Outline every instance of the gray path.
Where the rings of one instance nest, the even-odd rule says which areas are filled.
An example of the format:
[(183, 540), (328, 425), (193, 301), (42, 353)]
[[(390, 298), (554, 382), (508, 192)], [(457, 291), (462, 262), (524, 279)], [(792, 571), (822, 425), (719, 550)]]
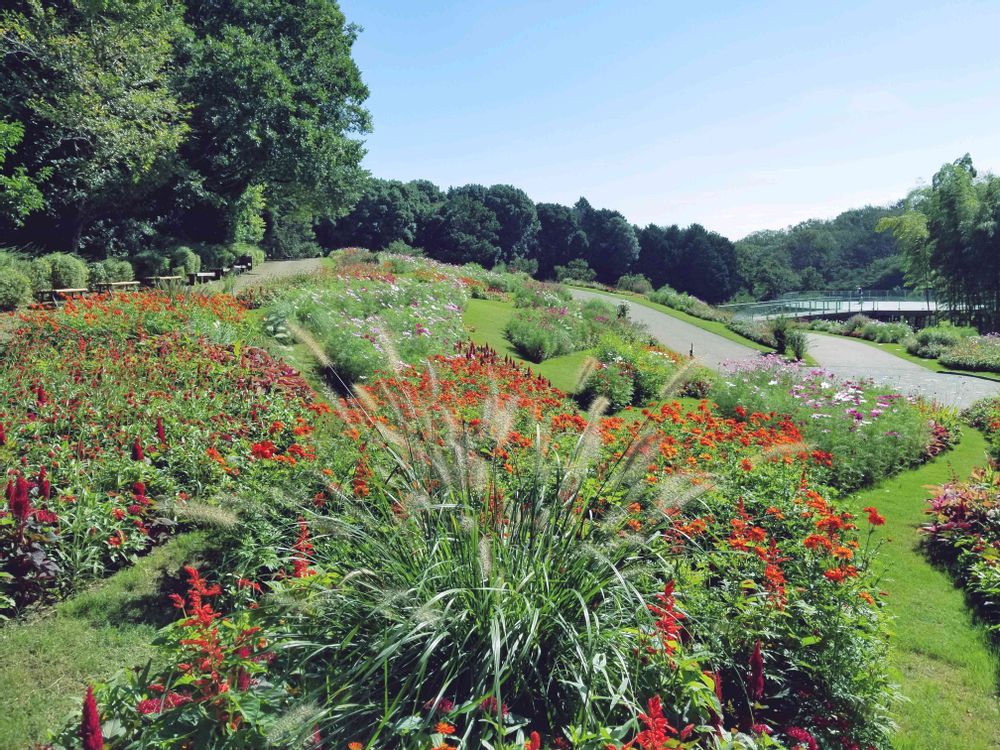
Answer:
[(237, 290), (253, 286), (271, 278), (278, 278), (314, 272), (322, 266), (323, 258), (310, 258), (309, 259), (278, 261), (267, 261), (260, 267), (252, 271), (236, 277), (235, 286)]
[[(705, 330), (674, 317), (642, 305), (626, 301), (629, 307), (630, 318), (647, 326), (651, 334), (670, 348), (680, 353), (688, 354), (693, 346), (694, 355), (700, 361), (711, 368), (718, 369), (722, 363), (758, 356), (758, 351)], [(621, 299), (589, 290), (570, 289), (576, 299), (599, 299), (616, 304), (621, 303)]]
[(1000, 382), (966, 375), (955, 375), (935, 372), (864, 343), (842, 337), (810, 333), (809, 338), (809, 353), (821, 367), (841, 377), (850, 379), (867, 378), (897, 388), (906, 393), (920, 394), (962, 409), (982, 397), (1000, 394)]
[[(845, 379), (870, 379), (909, 394), (919, 394), (959, 408), (964, 408), (982, 397), (1000, 394), (1000, 382), (970, 376), (938, 373), (863, 343), (845, 338), (811, 333), (809, 337), (809, 353), (823, 369)], [(632, 319), (646, 324), (651, 334), (676, 351), (686, 354), (693, 343), (695, 356), (705, 364), (717, 369), (725, 362), (758, 356), (759, 352), (650, 308), (628, 302)], [(596, 292), (573, 289), (571, 294), (578, 299), (598, 298), (617, 303), (620, 299)]]

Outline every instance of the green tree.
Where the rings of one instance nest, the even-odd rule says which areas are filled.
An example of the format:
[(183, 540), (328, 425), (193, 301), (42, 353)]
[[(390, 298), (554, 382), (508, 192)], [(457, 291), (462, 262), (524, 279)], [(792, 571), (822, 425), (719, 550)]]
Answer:
[(539, 224), (535, 253), (539, 263), (538, 274), (541, 278), (553, 278), (556, 266), (564, 266), (573, 259), (582, 258), (586, 255), (588, 244), (587, 236), (581, 227), (577, 216), (571, 208), (559, 204), (549, 203), (540, 203), (535, 206)]
[(500, 224), (495, 215), (477, 196), (474, 191), (466, 188), (450, 190), (446, 202), (428, 223), (428, 227), (421, 240), (421, 245), (431, 257), (445, 262), (456, 263), (472, 262), (489, 267), (498, 262), (501, 254), (499, 243)]
[(935, 275), (931, 261), (934, 249), (934, 243), (930, 235), (927, 216), (919, 210), (929, 197), (927, 189), (919, 189), (911, 193), (905, 201), (905, 212), (899, 215), (880, 218), (875, 231), (890, 232), (894, 238), (902, 254), (905, 284), (915, 289), (924, 291), (930, 309), (930, 290), (934, 289)]
[(192, 104), (190, 136), (181, 150), (189, 196), (210, 207), (231, 205), (253, 184), (267, 184), (267, 202), (282, 214), (340, 217), (357, 201), (366, 178), (360, 162), (365, 150), (359, 136), (370, 131), (370, 117), (363, 104), (369, 93), (350, 54), (359, 29), (348, 22), (334, 0), (190, 0), (184, 18), (191, 32), (179, 47), (177, 64), (179, 92)]
[(582, 197), (573, 207), (580, 225), (587, 237), (588, 242), (586, 259), (589, 265), (596, 273), (598, 279), (606, 283), (612, 283), (621, 276), (630, 272), (639, 255), (639, 244), (633, 227), (619, 212), (607, 209), (595, 209)]
[[(38, 185), (51, 175), (51, 167), (43, 167), (33, 176), (29, 175), (26, 167), (18, 166), (8, 175), (0, 174), (0, 221), (4, 220), (16, 227), (22, 226), (25, 218), (30, 214), (45, 207), (45, 199)], [(0, 167), (3, 167), (6, 158), (22, 140), (24, 135), (24, 128), (21, 123), (0, 121)]]
[(150, 189), (163, 182), (169, 174), (168, 163), (187, 133), (186, 108), (169, 86), (173, 46), (183, 30), (179, 5), (171, 0), (131, 0), (127, 2), (24, 2), (10, 2), (0, 16), (0, 53), (3, 59), (4, 86), (0, 90), (0, 115), (25, 124), (24, 138), (10, 160), (15, 173), (40, 174), (48, 168), (52, 172), (41, 188), (48, 210), (44, 228), (38, 218), (29, 223), (30, 237), (44, 244), (76, 250), (87, 227), (107, 215), (127, 215), (144, 201)]

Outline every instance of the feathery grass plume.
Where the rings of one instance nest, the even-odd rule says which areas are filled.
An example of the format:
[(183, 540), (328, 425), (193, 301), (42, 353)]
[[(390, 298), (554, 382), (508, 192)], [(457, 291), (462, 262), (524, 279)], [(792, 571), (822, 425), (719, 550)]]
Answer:
[(705, 480), (698, 484), (694, 484), (689, 476), (683, 474), (679, 474), (660, 481), (652, 502), (653, 507), (663, 515), (668, 516), (674, 511), (685, 507), (698, 498), (716, 488), (715, 482)]
[(399, 355), (392, 338), (388, 335), (380, 324), (382, 323), (381, 319), (376, 316), (371, 320), (373, 325), (377, 331), (377, 337), (384, 353), (385, 353), (388, 365), (391, 371), (398, 375), (402, 372), (406, 365), (405, 361)]
[(239, 521), (239, 516), (235, 511), (217, 505), (188, 500), (184, 503), (172, 503), (168, 505), (179, 520), (187, 521), (202, 526), (207, 526), (225, 529), (235, 528)]
[(282, 716), (277, 719), (267, 732), (266, 740), (269, 747), (286, 749), (291, 748), (297, 748), (304, 750), (316, 747), (314, 736), (318, 724), (322, 721), (327, 711), (314, 703), (308, 702), (293, 707)]
[(479, 540), (478, 549), (478, 555), (479, 565), (483, 580), (489, 580), (493, 567), (493, 555), (492, 546), (489, 537), (485, 536), (481, 536)]
[(689, 359), (675, 371), (659, 391), (659, 397), (662, 401), (672, 395), (676, 395), (686, 383), (690, 373), (694, 370), (699, 361), (696, 359)]
[(588, 356), (582, 365), (577, 377), (575, 389), (578, 393), (582, 390), (587, 381), (600, 364), (596, 358)]

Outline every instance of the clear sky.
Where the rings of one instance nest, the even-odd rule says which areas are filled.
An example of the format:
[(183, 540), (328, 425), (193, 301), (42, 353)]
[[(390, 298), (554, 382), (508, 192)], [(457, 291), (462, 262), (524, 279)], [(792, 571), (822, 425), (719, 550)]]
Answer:
[(377, 177), (401, 179), (427, 178), (444, 187), (468, 183), (509, 183), (522, 188), (535, 200), (570, 204), (583, 194), (596, 207), (615, 208), (637, 224), (699, 223), (735, 239), (757, 229), (784, 227), (812, 217), (828, 218), (847, 208), (891, 202), (931, 176), (941, 164), (970, 152), (979, 170), (1000, 170), (1000, 2), (844, 1), (830, 2), (629, 1), (341, 0), (346, 16), (364, 28), (354, 54), (372, 94), (368, 103), (374, 122), (365, 164)]

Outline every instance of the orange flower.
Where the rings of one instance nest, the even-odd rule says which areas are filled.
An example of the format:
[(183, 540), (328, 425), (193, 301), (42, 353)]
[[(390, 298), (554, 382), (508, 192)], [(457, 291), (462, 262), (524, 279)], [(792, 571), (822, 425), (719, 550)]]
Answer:
[(885, 518), (879, 514), (876, 508), (872, 506), (868, 506), (863, 509), (868, 513), (869, 523), (874, 526), (882, 526), (885, 522)]
[(445, 735), (451, 735), (455, 733), (456, 727), (444, 721), (436, 723), (435, 732)]

